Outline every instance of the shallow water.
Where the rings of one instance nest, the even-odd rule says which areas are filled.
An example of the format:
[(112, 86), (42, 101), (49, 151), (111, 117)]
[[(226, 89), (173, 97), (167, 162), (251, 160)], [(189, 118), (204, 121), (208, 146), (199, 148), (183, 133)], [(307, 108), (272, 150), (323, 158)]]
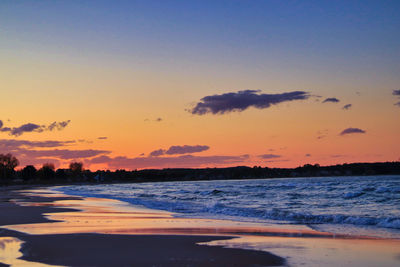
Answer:
[(400, 176), (369, 176), (367, 177), (333, 177), (311, 178), (295, 178), (248, 180), (177, 182), (91, 185), (69, 186), (58, 188), (62, 192), (74, 195), (102, 197), (126, 201), (132, 204), (144, 206), (148, 208), (177, 212), (176, 216), (185, 217), (224, 219), (264, 223), (285, 224), (298, 224), (305, 225), (313, 229), (341, 234), (364, 235), (389, 238), (400, 238)]

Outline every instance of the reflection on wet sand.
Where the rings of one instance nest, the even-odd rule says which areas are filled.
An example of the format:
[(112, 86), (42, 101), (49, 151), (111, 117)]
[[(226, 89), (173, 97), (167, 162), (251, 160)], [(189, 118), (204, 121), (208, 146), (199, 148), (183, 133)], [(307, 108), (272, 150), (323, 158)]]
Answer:
[(36, 224), (25, 224), (4, 226), (9, 229), (30, 234), (56, 234), (79, 233), (127, 234), (219, 234), (232, 235), (247, 234), (271, 236), (308, 236), (329, 237), (333, 236), (332, 234), (315, 231), (303, 226), (290, 226), (285, 229), (278, 228), (271, 225), (223, 220), (184, 218), (178, 218), (173, 216), (174, 214), (168, 212), (151, 210), (132, 206), (120, 201), (114, 200), (95, 198), (85, 198), (81, 200), (63, 200), (52, 202), (18, 202), (18, 205), (37, 206), (48, 206), (73, 208), (80, 210), (75, 212), (65, 212), (45, 214), (46, 217), (57, 222), (53, 222)]
[(0, 237), (0, 262), (6, 264), (6, 265), (22, 267), (57, 267), (54, 265), (49, 265), (35, 262), (27, 261), (20, 259), (18, 259), (24, 255), (20, 252), (23, 242), (17, 238), (13, 237)]
[[(78, 210), (44, 214), (47, 218), (57, 222), (26, 224), (4, 226), (8, 229), (35, 235), (48, 234), (92, 233), (111, 234), (145, 234), (154, 235), (158, 234), (177, 235), (206, 235), (233, 236), (233, 239), (212, 241), (203, 243), (200, 245), (220, 246), (234, 248), (241, 248), (271, 252), (285, 257), (291, 266), (334, 266), (338, 263), (361, 266), (399, 266), (400, 240), (380, 239), (357, 236), (337, 235), (330, 233), (316, 231), (302, 225), (278, 225), (207, 219), (173, 217), (173, 213), (137, 207), (121, 201), (97, 198), (84, 198), (73, 200), (59, 200), (52, 202), (23, 202), (14, 200), (18, 205), (66, 207)], [(42, 195), (46, 197), (65, 197), (65, 195), (53, 194), (49, 191)], [(32, 196), (38, 196), (38, 192), (32, 192)]]

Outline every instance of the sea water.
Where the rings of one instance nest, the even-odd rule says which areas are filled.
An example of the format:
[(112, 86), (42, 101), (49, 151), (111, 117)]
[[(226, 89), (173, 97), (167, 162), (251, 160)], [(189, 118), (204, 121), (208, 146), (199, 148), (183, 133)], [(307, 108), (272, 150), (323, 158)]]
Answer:
[(263, 223), (308, 225), (312, 229), (342, 234), (368, 235), (369, 236), (400, 239), (400, 176), (355, 176), (351, 177), (329, 177), (262, 179), (163, 182), (81, 185), (64, 186), (57, 189), (67, 194), (116, 199), (153, 209), (164, 210), (174, 212), (175, 216), (234, 220)]

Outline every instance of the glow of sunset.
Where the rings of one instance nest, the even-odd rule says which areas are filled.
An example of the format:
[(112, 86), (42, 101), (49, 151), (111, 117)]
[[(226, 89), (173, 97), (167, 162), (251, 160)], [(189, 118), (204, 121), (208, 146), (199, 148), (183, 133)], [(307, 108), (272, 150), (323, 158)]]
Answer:
[(0, 153), (11, 153), (19, 159), (22, 167), (28, 164), (40, 165), (46, 162), (55, 163), (57, 167), (66, 167), (71, 161), (81, 161), (88, 169), (138, 169), (149, 168), (251, 166), (294, 167), (308, 163), (325, 165), (355, 162), (398, 161), (400, 156), (400, 34), (400, 1), (350, 1), (344, 7), (335, 1), (317, 2), (287, 1), (130, 1), (1, 1), (0, 6), (0, 93)]

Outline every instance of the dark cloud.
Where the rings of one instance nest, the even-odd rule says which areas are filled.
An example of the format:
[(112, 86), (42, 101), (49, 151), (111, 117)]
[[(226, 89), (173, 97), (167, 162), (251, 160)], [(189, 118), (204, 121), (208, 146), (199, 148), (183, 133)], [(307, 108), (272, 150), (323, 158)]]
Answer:
[(331, 103), (336, 103), (340, 102), (340, 100), (336, 98), (327, 98), (321, 103), (333, 102)]
[(68, 121), (56, 122), (56, 121), (52, 123), (48, 126), (47, 125), (47, 130), (52, 131), (55, 129), (60, 130), (64, 129), (70, 122), (70, 120), (66, 120)]
[(365, 134), (366, 132), (367, 131), (357, 128), (350, 128), (352, 127), (345, 129), (340, 133), (340, 135), (355, 134)]
[(70, 159), (77, 159), (88, 158), (110, 153), (110, 151), (102, 150), (95, 150), (91, 149), (83, 150), (56, 149), (52, 150), (27, 150), (21, 149), (16, 153), (14, 154), (18, 155), (16, 156), (21, 155), (25, 157), (38, 158), (48, 158), (65, 159), (63, 160)]
[(347, 110), (351, 108), (352, 106), (352, 104), (347, 104), (345, 105), (344, 105), (342, 109)]
[(287, 159), (279, 159), (277, 160), (269, 160), (263, 161), (267, 163), (282, 162), (287, 162), (291, 160)]
[[(399, 100), (400, 98), (400, 89), (398, 90), (393, 90), (393, 93), (392, 94), (396, 96), (399, 96)], [(400, 108), (400, 101), (396, 103), (393, 105), (399, 106)]]
[(158, 122), (161, 122), (163, 119), (159, 117), (160, 118), (158, 118), (154, 121)]
[(306, 155), (305, 153), (305, 157), (311, 157), (311, 154), (307, 153)]
[(104, 140), (108, 139), (108, 137), (102, 136), (103, 137), (101, 137), (96, 138), (100, 140)]
[(203, 145), (197, 145), (193, 146), (189, 145), (185, 145), (181, 146), (171, 146), (168, 150), (162, 149), (155, 150), (150, 153), (149, 156), (155, 157), (165, 155), (187, 154), (195, 153), (205, 151), (209, 149), (209, 146)]
[(15, 136), (19, 136), (23, 134), (23, 133), (32, 132), (36, 132), (51, 131), (56, 130), (54, 129), (60, 130), (64, 129), (70, 122), (70, 120), (59, 122), (54, 122), (49, 125), (48, 126), (31, 123), (24, 124), (18, 127), (12, 127), (14, 128), (6, 127), (0, 127), (0, 131), (3, 132), (7, 132), (11, 135)]
[(60, 147), (71, 144), (75, 143), (75, 141), (57, 141), (53, 140), (41, 141), (15, 140), (17, 139), (0, 139), (0, 150), (5, 151), (14, 151), (23, 148), (43, 148), (56, 147)]
[(0, 128), (2, 128), (3, 124), (2, 120), (0, 120)]
[(165, 151), (164, 149), (157, 149), (159, 150), (155, 150), (150, 153), (149, 156), (154, 157), (156, 157), (164, 155)]
[(249, 155), (231, 156), (202, 156), (184, 155), (179, 156), (169, 157), (139, 157), (131, 158), (122, 156), (118, 157), (99, 156), (92, 159), (86, 161), (87, 164), (107, 164), (109, 168), (143, 169), (144, 168), (184, 168), (206, 166), (219, 166), (223, 165), (227, 166), (244, 162), (249, 159)]
[(257, 156), (261, 158), (263, 159), (281, 158), (279, 157), (281, 157), (281, 155), (271, 154), (265, 154)]
[(321, 136), (317, 136), (318, 141), (319, 140), (322, 139), (326, 137), (325, 135), (319, 135)]
[(185, 146), (172, 146), (164, 153), (169, 155), (180, 154), (186, 154), (200, 152), (208, 150), (211, 147), (204, 145), (197, 145), (193, 146), (187, 145), (183, 145)]
[(250, 107), (254, 107), (260, 109), (268, 108), (272, 105), (275, 105), (286, 101), (303, 100), (307, 99), (311, 96), (309, 93), (302, 91), (296, 91), (277, 94), (261, 94), (259, 90), (245, 90), (243, 91), (233, 92), (220, 95), (214, 95), (203, 97), (200, 102), (198, 102), (194, 108), (189, 111), (193, 114), (202, 115), (209, 113), (216, 114), (222, 114), (236, 111), (240, 112), (245, 110)]

